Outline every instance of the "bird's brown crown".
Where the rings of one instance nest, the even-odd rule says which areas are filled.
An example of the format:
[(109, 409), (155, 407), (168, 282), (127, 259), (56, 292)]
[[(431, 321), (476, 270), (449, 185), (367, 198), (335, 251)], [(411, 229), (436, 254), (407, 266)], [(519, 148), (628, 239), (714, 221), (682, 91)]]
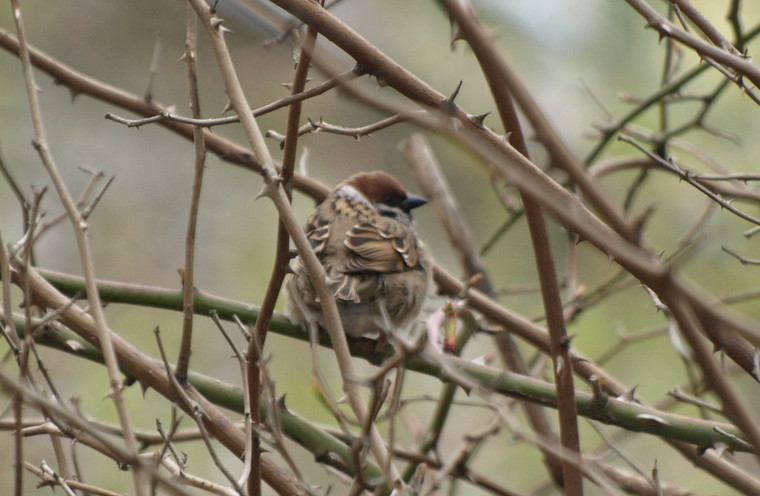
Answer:
[(389, 203), (389, 199), (395, 200), (400, 202), (407, 198), (408, 193), (399, 181), (384, 171), (373, 171), (356, 173), (345, 180), (343, 184), (348, 185), (352, 187), (365, 196), (370, 203)]

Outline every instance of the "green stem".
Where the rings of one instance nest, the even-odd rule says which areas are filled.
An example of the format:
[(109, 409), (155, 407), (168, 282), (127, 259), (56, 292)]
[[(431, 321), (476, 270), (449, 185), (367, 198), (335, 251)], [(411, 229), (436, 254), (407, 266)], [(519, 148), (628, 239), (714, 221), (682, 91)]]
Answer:
[[(610, 398), (600, 398), (586, 392), (576, 391), (576, 404), (579, 415), (629, 430), (687, 442), (704, 449), (721, 443), (736, 451), (747, 451), (749, 447), (743, 434), (731, 424), (704, 420), (657, 410), (632, 401)], [(442, 355), (431, 359), (423, 354), (410, 359), (406, 365), (409, 370), (445, 380), (448, 371), (453, 371), (469, 381), (475, 381), (489, 391), (554, 408), (557, 406), (556, 387), (551, 383), (473, 363), (462, 359)], [(104, 302), (130, 304), (182, 311), (183, 297), (181, 289), (174, 290), (114, 282), (98, 281), (100, 296)], [(254, 323), (259, 309), (249, 304), (198, 292), (195, 301), (195, 312), (206, 316), (213, 308), (222, 319), (231, 319), (234, 314), (247, 323)], [(243, 408), (242, 390), (199, 374), (193, 373), (189, 380), (203, 395), (216, 404), (240, 412)], [(41, 343), (99, 361), (96, 350), (68, 331), (64, 337), (53, 339), (55, 333), (45, 332), (38, 338)], [(39, 269), (40, 274), (62, 292), (71, 295), (82, 295), (85, 291), (83, 278), (62, 273)], [(349, 339), (352, 355), (378, 365), (391, 355), (377, 352), (377, 344), (373, 339)], [(293, 324), (283, 315), (274, 314), (270, 323), (270, 331), (307, 342), (308, 334)], [(292, 432), (284, 419), (284, 431), (299, 442), (305, 437), (302, 432)], [(324, 451), (325, 444), (318, 444), (307, 448), (317, 455)], [(324, 334), (319, 337), (322, 345), (329, 346), (329, 337)], [(350, 453), (346, 449), (344, 459), (350, 467)], [(71, 348), (71, 339), (83, 345)], [(21, 319), (16, 324), (20, 330), (25, 326)]]

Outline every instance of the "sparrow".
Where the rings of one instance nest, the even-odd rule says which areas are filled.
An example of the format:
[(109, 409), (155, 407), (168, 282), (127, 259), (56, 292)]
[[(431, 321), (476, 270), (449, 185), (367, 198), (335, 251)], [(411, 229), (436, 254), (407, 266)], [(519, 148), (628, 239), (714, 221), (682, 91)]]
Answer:
[[(424, 198), (408, 193), (397, 179), (383, 171), (355, 173), (337, 186), (309, 217), (304, 229), (310, 243), (327, 274), (327, 284), (335, 299), (346, 335), (354, 336), (385, 337), (407, 333), (419, 314), (428, 291), (431, 272), (428, 256), (414, 228), (411, 210), (428, 203)], [(293, 274), (288, 282), (286, 312), (294, 323), (303, 327), (316, 322), (324, 327), (323, 313), (307, 270), (300, 257), (296, 257), (293, 266)]]

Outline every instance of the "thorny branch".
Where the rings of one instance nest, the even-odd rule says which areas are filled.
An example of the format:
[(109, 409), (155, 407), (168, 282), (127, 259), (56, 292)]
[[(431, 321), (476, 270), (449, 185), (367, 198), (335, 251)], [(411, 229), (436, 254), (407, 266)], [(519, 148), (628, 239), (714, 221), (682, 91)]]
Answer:
[[(621, 118), (608, 113), (610, 124), (600, 127), (601, 134), (587, 159), (586, 169), (561, 139), (527, 87), (500, 59), (490, 37), (471, 23), (475, 15), (468, 9), (469, 2), (442, 0), (459, 26), (454, 39), (467, 39), (483, 66), (493, 91), (493, 102), (511, 133), (506, 141), (485, 126), (483, 121), (389, 58), (344, 23), (315, 3), (305, 0), (274, 0), (298, 19), (292, 24), (309, 26), (311, 36), (325, 36), (356, 61), (355, 69), (329, 74), (327, 80), (306, 91), (296, 80), (291, 95), (251, 112), (237, 80), (224, 42), (225, 23), (198, 0), (191, 2), (207, 28), (236, 116), (210, 119), (180, 117), (153, 99), (130, 94), (90, 78), (0, 31), (0, 46), (20, 54), (26, 75), (33, 63), (75, 92), (81, 92), (146, 117), (132, 120), (111, 116), (110, 118), (134, 127), (154, 122), (197, 143), (206, 143), (209, 152), (263, 175), (266, 195), (272, 198), (282, 219), (281, 234), (293, 235), (302, 257), (309, 254), (283, 192), (289, 193), (290, 174), (296, 159), (296, 135), (318, 131), (357, 138), (376, 134), (401, 122), (429, 129), (467, 149), (484, 164), (497, 195), (507, 180), (528, 196), (488, 246), (499, 246), (508, 230), (527, 219), (535, 236), (536, 217), (530, 214), (533, 201), (572, 232), (562, 239), (589, 242), (573, 247), (565, 280), (548, 270), (541, 275), (548, 327), (537, 325), (495, 299), (500, 293), (487, 285), (478, 290), (478, 276), (472, 272), (486, 273), (489, 263), (469, 264), (464, 284), (438, 267), (435, 275), (439, 291), (455, 300), (467, 329), (457, 350), (466, 354), (470, 331), (503, 329), (525, 340), (539, 356), (532, 370), (542, 372), (547, 357), (564, 352), (561, 367), (590, 383), (595, 394), (589, 396), (579, 391), (571, 403), (579, 413), (560, 408), (564, 430), (583, 415), (602, 421), (615, 421), (630, 431), (640, 429), (662, 434), (676, 449), (712, 476), (747, 494), (760, 494), (760, 482), (732, 459), (719, 457), (721, 443), (739, 450), (757, 451), (760, 435), (752, 413), (757, 413), (745, 404), (734, 377), (726, 377), (711, 347), (732, 359), (728, 363), (737, 374), (760, 380), (758, 323), (715, 303), (681, 276), (682, 256), (665, 258), (648, 241), (649, 221), (658, 213), (648, 209), (640, 218), (629, 217), (652, 179), (648, 172), (653, 166), (677, 175), (682, 182), (700, 190), (711, 203), (737, 215), (739, 219), (758, 224), (750, 209), (739, 209), (730, 200), (740, 199), (753, 205), (760, 199), (756, 188), (747, 182), (757, 180), (757, 175), (720, 167), (714, 173), (691, 172), (687, 159), (668, 159), (694, 130), (704, 130), (716, 136), (733, 137), (708, 122), (719, 98), (735, 86), (757, 101), (754, 90), (745, 81), (760, 82), (760, 73), (747, 55), (747, 43), (760, 32), (760, 26), (744, 29), (738, 0), (729, 7), (732, 42), (716, 28), (717, 25), (685, 1), (671, 1), (676, 8), (669, 18), (676, 18), (680, 26), (655, 12), (645, 1), (627, 2), (661, 35), (673, 41), (666, 46), (666, 60), (659, 88), (646, 98), (628, 100), (635, 107)], [(693, 349), (694, 363), (688, 365), (701, 373), (690, 392), (692, 405), (704, 405), (701, 395), (712, 390), (722, 399), (721, 412), (737, 425), (717, 426), (706, 445), (695, 443), (694, 439), (663, 434), (681, 420), (637, 404), (627, 387), (602, 366), (640, 338), (652, 338), (662, 334), (661, 328), (627, 334), (595, 363), (574, 346), (563, 327), (576, 322), (582, 309), (586, 313), (641, 283), (648, 287), (657, 307), (676, 321)], [(56, 318), (67, 324), (89, 342), (103, 344), (111, 337), (119, 367), (173, 402), (180, 391), (187, 396), (179, 404), (196, 414), (227, 449), (238, 455), (256, 453), (238, 429), (224, 424), (225, 418), (191, 386), (180, 389), (170, 383), (167, 367), (151, 362), (106, 327), (99, 318), (101, 301), (127, 301), (176, 309), (176, 299), (150, 302), (125, 295), (136, 288), (115, 287), (113, 299), (96, 290), (93, 271), (85, 270), (87, 290), (66, 291), (88, 296), (87, 313), (38, 277), (33, 263), (19, 265), (14, 251), (3, 250), (0, 269), (3, 279), (3, 332), (11, 350), (18, 350), (20, 330), (32, 327), (29, 309), (27, 322), (13, 322), (9, 279), (13, 278), (23, 291), (25, 300), (50, 309), (47, 321), (36, 329), (59, 326)], [(395, 463), (388, 452), (401, 457), (395, 423), (406, 415), (396, 389), (390, 415), (392, 423), (390, 448), (376, 431), (384, 396), (377, 391), (370, 406), (361, 404), (359, 389), (353, 388), (348, 393), (360, 424), (371, 441), (377, 464), (353, 472), (356, 493), (376, 482), (383, 470), (386, 482), (399, 484)], [(649, 494), (644, 486), (665, 494), (683, 493), (660, 481), (661, 464), (649, 479), (641, 468), (635, 485), (628, 486), (621, 472), (595, 472), (586, 468), (599, 466), (564, 450), (556, 450), (535, 422), (531, 424), (534, 433), (523, 437), (542, 440), (536, 443), (550, 460), (560, 460), (565, 466), (565, 491), (580, 493), (580, 472), (607, 489), (636, 487), (634, 491)], [(487, 479), (472, 468), (479, 463), (464, 451), (403, 456), (413, 461), (406, 473), (417, 477), (414, 489), (430, 487), (437, 482), (470, 481), (496, 494), (511, 494), (509, 486)], [(308, 118), (302, 123), (296, 105), (335, 89), (383, 111), (386, 116), (367, 126), (351, 127)], [(254, 401), (259, 398), (257, 364), (267, 328), (280, 332), (288, 325), (271, 311), (286, 267), (288, 241), (280, 242), (272, 288), (256, 330), (258, 340), (251, 339), (248, 384)], [(568, 175), (562, 184), (526, 158), (525, 148), (515, 133), (522, 125), (505, 117), (512, 98), (525, 116), (538, 141), (546, 150), (553, 166)], [(291, 110), (286, 135), (279, 138), (284, 147), (283, 172), (277, 169), (264, 144), (254, 117), (288, 106)], [(583, 270), (578, 261), (588, 244), (615, 263), (618, 275), (596, 286), (589, 294), (583, 282)], [(285, 475), (271, 457), (261, 455), (262, 478), (282, 494), (305, 492), (304, 481)], [(536, 404), (556, 404), (576, 388), (543, 384), (530, 394), (511, 389), (508, 393)], [(406, 99), (390, 103), (347, 82), (365, 73), (390, 86)], [(352, 370), (347, 345), (334, 318), (328, 327), (347, 384), (360, 384)], [(619, 134), (644, 155), (605, 163), (600, 160), (612, 137)], [(435, 441), (451, 412), (465, 407), (454, 399), (456, 386), (445, 384), (438, 400), (440, 417), (435, 419)], [(485, 388), (473, 388), (480, 400), (487, 403), (488, 393), (499, 391), (498, 373), (486, 373), (464, 361), (455, 363), (472, 374)], [(34, 228), (35, 219), (29, 219), (29, 205), (2, 163), (6, 181), (11, 181), (27, 226), (29, 247), (56, 223)], [(599, 179), (635, 168), (638, 173), (619, 203)], [(223, 124), (242, 122), (251, 150), (213, 132), (207, 128)], [(292, 176), (293, 187), (319, 200), (328, 188), (299, 173)], [(357, 466), (366, 450), (362, 445), (324, 462), (350, 473), (350, 460)], [(692, 245), (696, 232), (707, 233), (716, 216), (709, 217), (710, 208), (688, 229), (680, 229), (684, 244)], [(404, 368), (457, 380), (441, 369), (433, 372), (424, 357), (400, 357)], [(705, 94), (687, 93), (688, 86), (709, 72), (725, 78)], [(190, 297), (195, 312), (217, 307), (220, 311), (230, 306), (199, 291)], [(32, 390), (3, 376), (3, 383), (28, 403), (40, 406), (44, 403)], [(553, 263), (549, 236), (533, 237), (538, 263)], [(659, 129), (642, 132), (638, 120), (644, 111), (657, 106), (660, 116)], [(677, 123), (670, 106), (687, 101), (699, 102), (699, 108), (690, 118)], [(694, 50), (706, 63), (682, 70), (678, 50)], [(639, 407), (636, 425), (609, 418), (607, 408), (615, 412)], [(377, 350), (366, 343), (351, 343), (352, 351), (379, 363)], [(499, 436), (498, 429), (487, 429), (485, 436), (466, 438), (465, 447), (491, 442)], [(49, 468), (37, 473), (65, 488), (69, 478)], [(84, 223), (105, 191), (105, 186), (90, 205), (74, 204)], [(72, 339), (57, 345), (73, 353), (94, 352)], [(724, 245), (725, 256), (747, 265), (757, 262)], [(191, 385), (198, 377), (186, 365), (179, 365), (180, 377), (186, 372)], [(250, 494), (258, 494), (256, 469), (250, 471)], [(325, 53), (314, 54), (317, 67), (330, 66)], [(120, 460), (134, 460), (135, 450), (120, 452)], [(306, 444), (300, 434), (283, 425), (284, 432)], [(116, 396), (122, 384), (114, 382), (113, 362), (109, 369)], [(695, 429), (696, 419), (686, 419), (686, 429)], [(55, 450), (58, 464), (66, 465), (60, 450)], [(34, 337), (44, 342), (50, 337), (35, 331)], [(87, 266), (87, 248), (81, 248), (83, 265)], [(709, 163), (704, 157), (689, 151), (698, 162)], [(571, 294), (560, 301), (560, 287)], [(578, 451), (578, 444), (564, 443), (571, 451)], [(459, 249), (474, 257), (472, 246)], [(156, 76), (156, 63), (151, 64), (151, 80)], [(695, 26), (706, 38), (691, 34)], [(192, 272), (185, 288), (192, 291)], [(156, 477), (146, 464), (143, 473)], [(81, 486), (82, 490), (99, 491), (97, 487)], [(21, 417), (10, 427), (20, 429)], [(34, 84), (27, 82), (29, 93), (34, 93)], [(286, 35), (298, 39), (296, 29)], [(38, 148), (45, 155), (44, 138)], [(193, 266), (190, 254), (185, 269)], [(711, 410), (700, 406), (703, 416)]]

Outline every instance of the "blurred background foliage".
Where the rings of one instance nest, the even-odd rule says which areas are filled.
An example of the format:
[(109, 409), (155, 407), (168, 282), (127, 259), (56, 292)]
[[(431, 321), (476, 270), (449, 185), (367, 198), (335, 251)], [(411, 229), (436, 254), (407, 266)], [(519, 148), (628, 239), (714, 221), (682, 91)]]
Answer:
[[(88, 97), (73, 95), (46, 76), (37, 75), (50, 147), (71, 190), (77, 194), (89, 179), (78, 166), (100, 170), (116, 178), (90, 219), (90, 234), (99, 278), (179, 288), (194, 149), (188, 142), (153, 124), (134, 130), (104, 119), (105, 112), (125, 113)], [(625, 3), (600, 0), (484, 1), (472, 2), (502, 48), (571, 148), (583, 158), (597, 142), (596, 126), (609, 120), (598, 104), (617, 117), (661, 85), (664, 44)], [(37, 47), (75, 69), (136, 94), (144, 93), (154, 46), (160, 42), (160, 56), (153, 89), (153, 98), (189, 115), (185, 65), (177, 62), (184, 48), (186, 6), (183, 2), (63, 0), (52, 2), (22, 2), (29, 39)], [(198, 228), (196, 286), (205, 291), (258, 304), (264, 293), (273, 258), (276, 215), (270, 202), (255, 200), (262, 183), (258, 176), (208, 155)], [(472, 54), (462, 43), (451, 44), (450, 22), (433, 1), (349, 0), (337, 6), (333, 12), (401, 64), (447, 95), (463, 80), (457, 103), (473, 115), (493, 110), (490, 95)], [(398, 176), (413, 191), (419, 191), (396, 146), (416, 128), (404, 123), (359, 140), (323, 133), (303, 136), (299, 147), (309, 174), (331, 185), (358, 170), (384, 169)], [(757, 287), (759, 269), (746, 268), (720, 250), (725, 244), (752, 258), (757, 240), (741, 235), (748, 225), (724, 211), (713, 212), (694, 254), (681, 263), (684, 273), (718, 297)], [(33, 136), (18, 58), (2, 50), (0, 60), (0, 148), (12, 175), (25, 192), (51, 185), (29, 141)], [(222, 0), (219, 8), (234, 33), (227, 38), (252, 107), (285, 97), (295, 64), (288, 44), (263, 44), (268, 37), (226, 11)], [(713, 105), (708, 122), (736, 138), (728, 140), (698, 129), (681, 137), (705, 155), (735, 171), (758, 172), (758, 113), (755, 106), (733, 86)], [(661, 328), (667, 324), (637, 283), (582, 314), (567, 330), (574, 336), (573, 345), (592, 358), (600, 357), (619, 341), (618, 333)], [(439, 136), (430, 137), (478, 246), (484, 244), (507, 216), (483, 166)], [(635, 213), (652, 206), (656, 209), (645, 236), (667, 256), (677, 248), (682, 232), (700, 216), (708, 201), (672, 176), (653, 171), (632, 207)], [(605, 365), (611, 373), (637, 388), (641, 398), (653, 402), (688, 379), (685, 368), (663, 331), (655, 338), (630, 345)], [(495, 286), (504, 291), (503, 302), (525, 316), (542, 315), (527, 227), (520, 223), (497, 241), (484, 258)], [(270, 371), (290, 408), (320, 422), (334, 422), (312, 391), (308, 345), (272, 335), (267, 344)], [(108, 381), (102, 368), (43, 349), (45, 362), (65, 396), (79, 396), (82, 411), (94, 417), (115, 419), (110, 402), (103, 400)], [(529, 491), (547, 478), (538, 451), (503, 434), (503, 444), (490, 443), (478, 456), (481, 470), (518, 491)], [(157, 355), (152, 329), (160, 327), (166, 348), (176, 350), (181, 322), (181, 314), (113, 305), (106, 310), (110, 327), (144, 351)], [(730, 494), (727, 488), (704, 475), (653, 437), (629, 436), (624, 446), (646, 468), (656, 459), (662, 479), (707, 493)], [(197, 318), (192, 369), (238, 384), (239, 368), (209, 319)], [(334, 91), (304, 103), (303, 116), (345, 126), (361, 126), (385, 117)], [(71, 228), (64, 221), (36, 245), (39, 266), (77, 274), (81, 271)], [(227, 101), (205, 37), (199, 37), (199, 66), (203, 116), (219, 116)], [(430, 208), (417, 211), (417, 227), (439, 263), (458, 273), (457, 262)], [(137, 425), (152, 430), (158, 414), (168, 423), (169, 410), (154, 393), (133, 387), (127, 393)], [(617, 270), (591, 247), (579, 245), (579, 282), (593, 288)], [(0, 181), (0, 228), (7, 243), (22, 236), (20, 208), (6, 181)], [(90, 482), (118, 490), (120, 478), (128, 488), (130, 477), (81, 450)], [(219, 481), (219, 473), (206, 461), (202, 447), (187, 446), (191, 471)], [(560, 225), (551, 224), (559, 273), (566, 267), (569, 238)], [(621, 202), (636, 171), (612, 174), (602, 182)], [(409, 374), (404, 394), (412, 398), (439, 388), (435, 380)], [(463, 409), (455, 413), (449, 425), (464, 429), (486, 419), (487, 412)], [(723, 31), (727, 2), (694, 1)], [(308, 453), (292, 448), (311, 480), (329, 480)], [(411, 403), (407, 421), (412, 425), (429, 417), (433, 402)], [(0, 487), (10, 487), (12, 451), (0, 450)], [(260, 118), (260, 127), (283, 133), (285, 109)], [(708, 71), (687, 90), (695, 93), (713, 88), (722, 77)], [(741, 12), (747, 27), (760, 20), (760, 6), (746, 1)], [(29, 441), (26, 457), (31, 460), (47, 457), (45, 442)], [(612, 143), (601, 159), (637, 153), (629, 145)], [(657, 129), (658, 113), (652, 109), (635, 121), (643, 129)], [(50, 190), (42, 207), (49, 219), (63, 210)], [(480, 337), (465, 352), (472, 357), (489, 351), (491, 340)], [(14, 32), (9, 4), (0, 4), (0, 27)], [(581, 421), (584, 449), (600, 445), (600, 439)], [(304, 220), (314, 203), (296, 193), (294, 204)], [(698, 104), (686, 101), (671, 115), (674, 120), (690, 116)], [(245, 143), (237, 126), (221, 126), (213, 131)], [(448, 428), (441, 449), (456, 445), (462, 432)], [(695, 169), (706, 170), (693, 154), (676, 155)], [(736, 307), (760, 319), (755, 299)], [(534, 161), (546, 166), (541, 146), (531, 143)], [(683, 53), (683, 68), (699, 63), (691, 53)], [(760, 407), (755, 385), (745, 384), (749, 396)], [(330, 371), (331, 353), (322, 349), (322, 365)], [(489, 117), (485, 124), (499, 128), (498, 118)], [(271, 140), (270, 149), (278, 157), (279, 145)], [(34, 480), (30, 475), (26, 489), (33, 494)], [(338, 54), (323, 38), (319, 45)], [(347, 70), (353, 63), (342, 57)]]

